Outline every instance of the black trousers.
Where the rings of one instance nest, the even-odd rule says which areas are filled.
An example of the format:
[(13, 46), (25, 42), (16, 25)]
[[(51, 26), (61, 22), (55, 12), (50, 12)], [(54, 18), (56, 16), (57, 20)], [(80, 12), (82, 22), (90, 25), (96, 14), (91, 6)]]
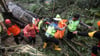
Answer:
[(6, 32), (2, 32), (1, 34), (0, 32), (0, 40), (1, 38), (0, 44), (4, 45), (5, 40), (8, 38), (8, 34)]
[(47, 42), (53, 42), (54, 44), (59, 45), (59, 40), (53, 37), (47, 37), (45, 40), (45, 42), (49, 43)]
[(97, 50), (99, 50), (100, 52), (100, 47), (95, 46), (93, 47), (92, 48), (92, 54), (93, 52), (96, 56), (98, 54)]
[(66, 38), (69, 40), (70, 40), (75, 37), (76, 37), (76, 35), (69, 31), (68, 30)]
[(35, 44), (36, 40), (36, 37), (28, 37), (29, 41), (29, 44)]
[(14, 41), (17, 43), (15, 44), (20, 44), (20, 40), (21, 42), (24, 38), (24, 37), (21, 33), (18, 35), (14, 36)]
[(40, 33), (39, 31), (39, 34), (42, 40), (42, 42), (44, 42), (46, 38), (45, 33)]

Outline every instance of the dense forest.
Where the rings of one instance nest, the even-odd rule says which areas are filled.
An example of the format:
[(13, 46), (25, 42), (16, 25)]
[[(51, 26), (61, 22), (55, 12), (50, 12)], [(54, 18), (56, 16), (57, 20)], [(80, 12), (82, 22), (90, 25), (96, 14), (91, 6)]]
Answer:
[[(45, 18), (55, 18), (58, 13), (60, 15), (62, 19), (68, 19), (74, 15), (72, 14), (78, 13), (76, 14), (80, 14), (80, 20), (88, 25), (89, 25), (94, 28), (90, 29), (89, 29), (83, 26), (79, 25), (78, 24), (78, 29), (76, 30), (81, 31), (93, 31), (98, 29), (97, 22), (100, 18), (100, 0), (12, 0), (14, 1), (10, 0), (8, 0), (13, 2), (22, 8), (28, 11), (29, 11), (34, 14), (36, 18), (44, 17)], [(14, 43), (13, 42), (13, 40), (8, 38), (5, 42), (10, 42), (7, 44), (5, 44), (6, 48), (5, 46), (6, 51), (3, 54), (6, 56), (91, 56), (91, 48), (97, 44), (98, 42), (98, 40), (94, 38), (90, 39), (92, 38), (79, 36), (78, 35), (70, 41), (64, 40), (66, 39), (60, 40), (59, 39), (60, 45), (61, 49), (62, 47), (62, 51), (59, 52), (59, 51), (52, 50), (51, 46), (48, 48), (44, 50), (42, 47), (42, 43), (43, 45), (41, 38), (40, 40), (41, 36), (37, 35), (37, 44), (34, 46), (33, 47), (28, 45), (25, 45), (26, 43), (19, 45), (18, 46)], [(66, 38), (66, 34), (68, 30), (66, 29), (64, 38)], [(24, 53), (22, 52), (27, 51)], [(12, 41), (8, 41), (11, 40), (12, 40)], [(13, 19), (12, 20), (13, 22)], [(7, 50), (8, 49), (10, 50)]]

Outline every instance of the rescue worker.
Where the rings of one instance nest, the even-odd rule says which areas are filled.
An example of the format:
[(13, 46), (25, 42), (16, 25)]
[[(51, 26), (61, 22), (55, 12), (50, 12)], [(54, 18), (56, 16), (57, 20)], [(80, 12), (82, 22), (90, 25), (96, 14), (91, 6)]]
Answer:
[(56, 19), (61, 19), (61, 17), (58, 13), (56, 16)]
[(40, 28), (43, 22), (44, 18), (42, 17), (40, 17), (40, 20), (38, 24), (38, 28), (40, 31)]
[(54, 18), (53, 17), (54, 22), (51, 23), (48, 27), (45, 34), (47, 38), (46, 37), (43, 47), (44, 48), (48, 47), (47, 46), (48, 41), (49, 42), (53, 42), (55, 44), (54, 49), (58, 51), (62, 50), (61, 49), (60, 47), (59, 49), (59, 43), (58, 39), (55, 38), (54, 35), (56, 32), (56, 30), (62, 30), (66, 27), (62, 28), (59, 28), (58, 26), (58, 22), (62, 19), (58, 18), (60, 19)]
[(4, 41), (5, 36), (2, 35), (7, 35), (4, 33), (8, 30), (7, 29), (4, 24), (3, 21), (4, 23), (4, 19), (1, 12), (1, 6), (0, 8), (0, 55), (3, 56), (4, 52), (4, 49), (2, 48), (1, 47), (5, 45), (4, 44), (5, 39)]
[[(7, 29), (3, 22), (4, 22), (4, 19), (2, 15), (2, 11), (1, 13), (2, 10), (0, 10), (0, 45), (3, 45), (4, 47), (5, 40), (7, 36), (7, 35), (6, 32), (7, 34)], [(1, 8), (0, 7), (0, 9), (1, 9)]]
[[(98, 45), (93, 47), (92, 50), (91, 56), (96, 56), (98, 55), (96, 54), (100, 54), (100, 21), (97, 22), (98, 28), (99, 30), (94, 31), (90, 32), (82, 32), (74, 31), (73, 34), (76, 34), (82, 36), (89, 36), (91, 38), (95, 37), (95, 38), (99, 40)], [(99, 53), (98, 52), (99, 50)]]
[(7, 29), (4, 24), (4, 22), (3, 24), (4, 19), (0, 10), (0, 31), (1, 33), (2, 29), (3, 26), (3, 30), (6, 31)]
[(46, 37), (45, 34), (46, 30), (50, 23), (48, 20), (48, 19), (45, 18), (45, 20), (42, 16), (41, 19), (38, 25), (39, 33), (39, 34), (41, 37), (43, 43)]
[[(16, 44), (20, 44), (20, 40), (21, 42), (24, 38), (25, 37), (21, 34), (21, 30), (19, 26), (15, 24), (13, 25), (10, 19), (6, 19), (5, 22), (5, 23), (7, 26), (7, 32), (9, 36), (13, 35), (14, 37), (14, 42), (15, 40)], [(20, 38), (19, 39), (19, 37), (20, 37)]]
[(28, 38), (30, 44), (35, 44), (36, 40), (36, 32), (35, 31), (39, 32), (39, 31), (35, 24), (32, 23), (32, 21), (29, 21), (29, 24), (25, 26), (24, 30), (23, 28), (24, 36)]
[(38, 25), (39, 21), (39, 18), (38, 17), (34, 18), (33, 16), (32, 21), (32, 23), (36, 25)]
[[(60, 31), (62, 30), (57, 30), (57, 32), (55, 34), (55, 38), (60, 39), (62, 39), (64, 37), (65, 29), (64, 30)], [(58, 22), (58, 27), (61, 28), (68, 26), (66, 24), (66, 22), (69, 20), (65, 19), (63, 19)], [(59, 18), (61, 19), (60, 15), (58, 13), (56, 16), (56, 19), (60, 19)]]
[(70, 40), (76, 35), (72, 33), (75, 31), (76, 31), (79, 24), (85, 26), (83, 27), (91, 28), (93, 28), (89, 26), (80, 21), (80, 17), (79, 19), (80, 15), (78, 14), (74, 14), (73, 18), (70, 19), (68, 23), (67, 30), (68, 28), (67, 36), (67, 40)]
[(41, 36), (42, 42), (44, 42), (45, 34), (45, 26), (44, 27), (43, 24), (46, 25), (44, 23), (44, 18), (42, 17), (39, 18), (40, 20), (38, 24), (39, 34)]

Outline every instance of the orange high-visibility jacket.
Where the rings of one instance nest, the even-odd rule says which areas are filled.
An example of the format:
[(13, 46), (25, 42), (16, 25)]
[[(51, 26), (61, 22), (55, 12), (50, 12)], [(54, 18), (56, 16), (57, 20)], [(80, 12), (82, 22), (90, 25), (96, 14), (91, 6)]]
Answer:
[(20, 34), (21, 30), (17, 25), (11, 25), (13, 26), (9, 27), (7, 31), (8, 35), (11, 35), (12, 32), (14, 36), (18, 36), (16, 35)]
[[(60, 31), (62, 30), (57, 30), (57, 32), (55, 34), (55, 38), (59, 38), (62, 39), (64, 35), (65, 29), (64, 30)], [(64, 19), (62, 20), (58, 23), (58, 27), (61, 28), (65, 27), (66, 25), (67, 27), (66, 23), (67, 21), (68, 20)]]

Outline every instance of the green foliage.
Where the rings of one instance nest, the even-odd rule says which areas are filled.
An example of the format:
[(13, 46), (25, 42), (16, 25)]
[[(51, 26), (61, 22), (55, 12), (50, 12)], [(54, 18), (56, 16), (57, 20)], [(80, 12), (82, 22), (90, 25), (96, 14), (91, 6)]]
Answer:
[(31, 3), (36, 1), (34, 0), (15, 0), (13, 1), (17, 1), (25, 3)]
[(91, 14), (96, 14), (94, 15), (100, 16), (100, 8), (93, 8), (91, 9), (90, 10)]
[(35, 4), (31, 4), (29, 7), (29, 10), (34, 12), (35, 11), (38, 9), (39, 9), (40, 6)]
[[(97, 24), (96, 24), (98, 20), (99, 19), (96, 19), (94, 15), (91, 16), (91, 15), (91, 14), (95, 14), (95, 15), (100, 16), (100, 8), (91, 8), (93, 6), (88, 3), (93, 1), (87, 0), (82, 1), (84, 0), (53, 0), (49, 2), (49, 4), (44, 3), (46, 2), (40, 3), (40, 0), (15, 0), (18, 1), (21, 3), (25, 3), (27, 5), (22, 6), (25, 8), (33, 12), (34, 13), (35, 13), (39, 16), (54, 17), (57, 15), (55, 14), (60, 14), (62, 18), (67, 19), (71, 17), (73, 17), (71, 16), (75, 13), (78, 13), (82, 16), (80, 17), (81, 21), (82, 21), (87, 24), (93, 26), (95, 28), (97, 28)], [(89, 49), (93, 47), (92, 46), (98, 42), (96, 42), (97, 40), (93, 38), (93, 39), (88, 38), (90, 37), (86, 37), (76, 36), (78, 37), (74, 38), (75, 41), (81, 43), (85, 45), (87, 47), (80, 46), (70, 42), (70, 44), (71, 44), (78, 50), (83, 54), (85, 55), (83, 56), (90, 56), (91, 50)], [(46, 55), (47, 53), (47, 56), (64, 56), (64, 55), (66, 56), (65, 53), (69, 54), (69, 56), (74, 56), (72, 55), (77, 56), (79, 55), (74, 51), (67, 45), (64, 43), (59, 46), (61, 46), (63, 50), (62, 53), (54, 51), (55, 50), (46, 49), (48, 50), (43, 50), (43, 53), (44, 51)], [(96, 29), (88, 29), (81, 26), (80, 25), (78, 31), (93, 31)], [(88, 9), (86, 10), (82, 8), (84, 8)], [(86, 17), (84, 16), (88, 16), (88, 18)], [(88, 10), (89, 9), (90, 7), (90, 10)], [(89, 17), (93, 17), (91, 18)], [(76, 3), (78, 4), (75, 4)]]

